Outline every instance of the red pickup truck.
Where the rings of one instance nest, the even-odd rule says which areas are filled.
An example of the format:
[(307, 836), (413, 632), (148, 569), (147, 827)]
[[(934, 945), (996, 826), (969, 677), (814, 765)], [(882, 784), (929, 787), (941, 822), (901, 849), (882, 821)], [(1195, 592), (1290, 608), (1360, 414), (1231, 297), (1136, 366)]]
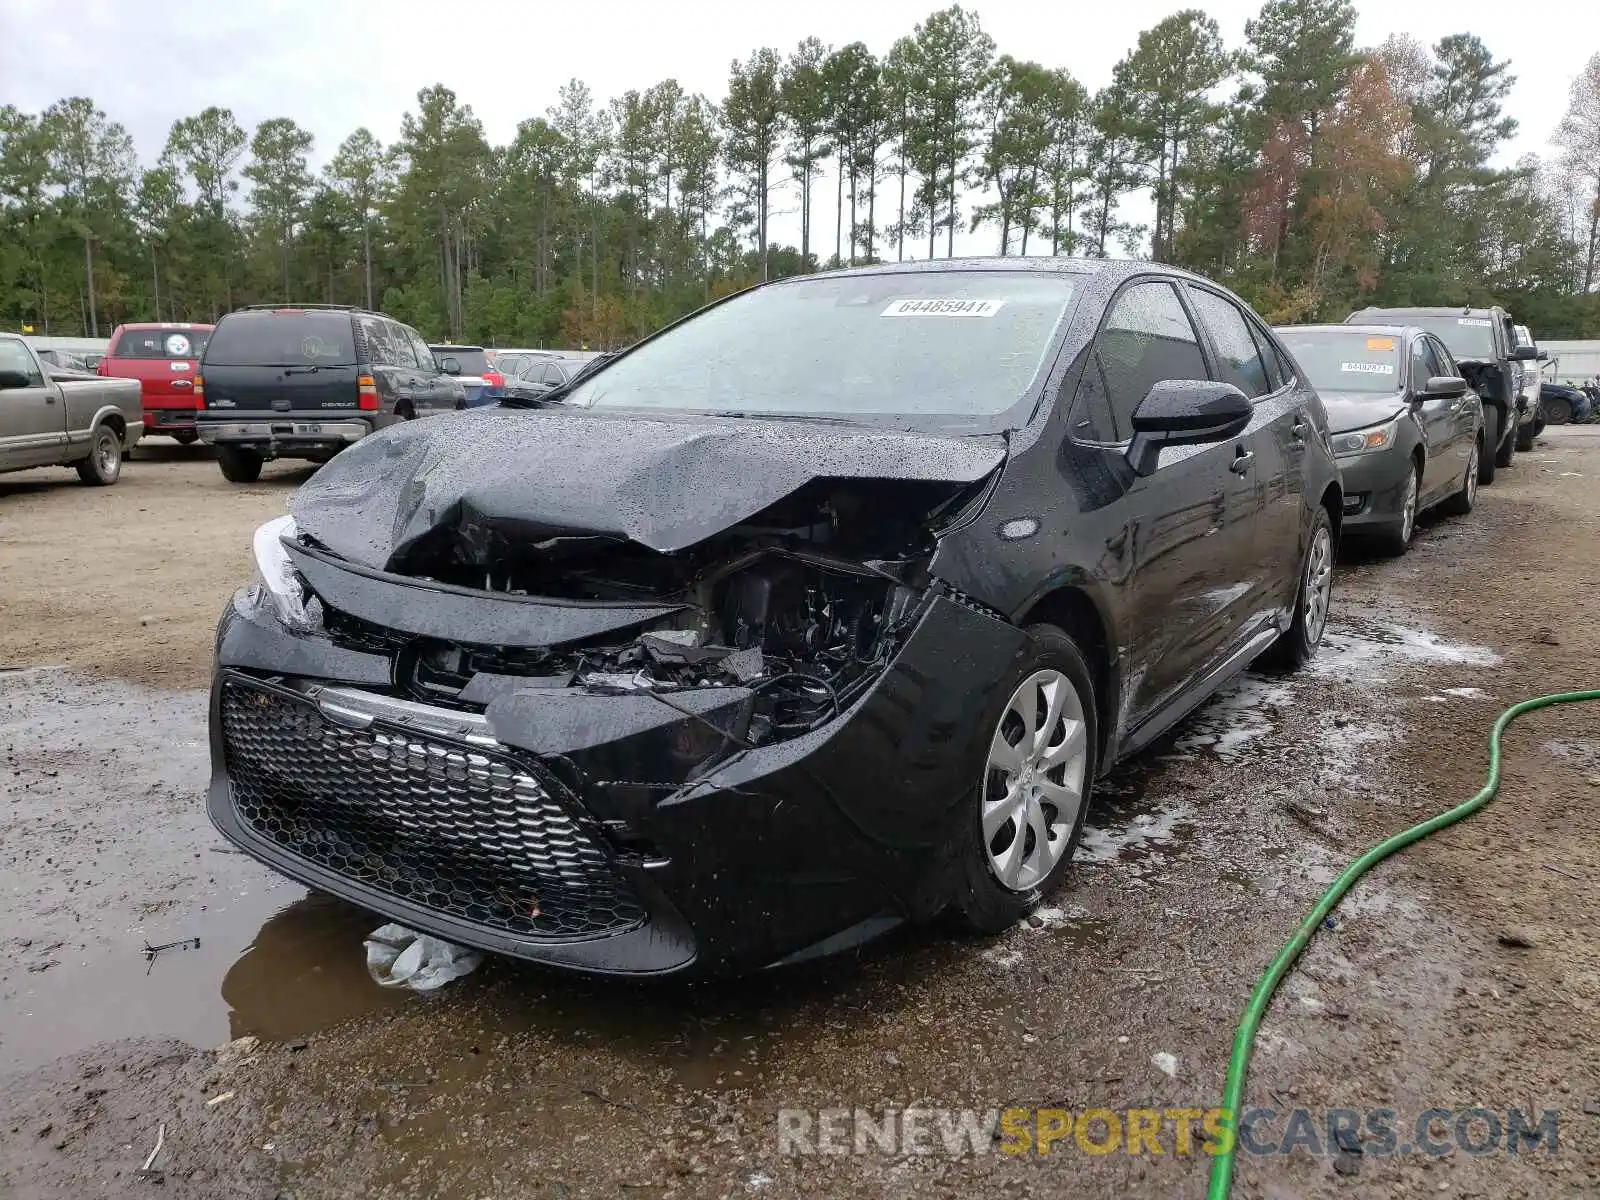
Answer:
[(109, 341), (109, 350), (96, 369), (100, 376), (135, 379), (141, 383), (146, 433), (170, 436), (185, 446), (196, 441), (195, 412), (205, 405), (195, 386), (199, 360), (215, 326), (208, 324), (174, 323), (132, 323), (117, 327)]

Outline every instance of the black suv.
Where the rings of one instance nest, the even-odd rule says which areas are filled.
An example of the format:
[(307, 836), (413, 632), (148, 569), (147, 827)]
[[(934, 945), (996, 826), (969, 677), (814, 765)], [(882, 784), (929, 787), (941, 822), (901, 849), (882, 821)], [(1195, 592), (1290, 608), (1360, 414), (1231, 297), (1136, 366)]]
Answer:
[(222, 317), (206, 348), (195, 385), (206, 406), (197, 416), (197, 431), (204, 442), (215, 446), (222, 473), (231, 482), (248, 483), (258, 479), (263, 462), (279, 457), (323, 462), (348, 445), (389, 424), (466, 406), (461, 384), (441, 370), (426, 342), (415, 330), (383, 315), (345, 306), (315, 305), (260, 305), (241, 309)]
[(1348, 315), (1345, 324), (1405, 325), (1419, 327), (1437, 336), (1455, 357), (1458, 367), (1482, 399), (1485, 446), (1492, 450), (1480, 459), (1480, 483), (1492, 483), (1497, 467), (1509, 467), (1517, 449), (1518, 403), (1522, 376), (1515, 363), (1537, 359), (1538, 350), (1531, 345), (1519, 347), (1510, 313), (1497, 306), (1485, 309), (1432, 307), (1368, 308)]

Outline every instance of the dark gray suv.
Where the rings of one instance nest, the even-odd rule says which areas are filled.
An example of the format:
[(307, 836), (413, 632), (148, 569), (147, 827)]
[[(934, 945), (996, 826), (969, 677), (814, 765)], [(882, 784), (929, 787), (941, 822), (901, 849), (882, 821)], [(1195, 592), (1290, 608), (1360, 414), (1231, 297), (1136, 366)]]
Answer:
[(1155, 263), (1006, 258), (897, 265), (787, 278), (718, 302), (615, 356), (539, 411), (500, 406), (382, 431), (323, 468), (254, 539), (259, 575), (222, 616), (212, 702), (211, 816), (227, 839), (282, 872), (420, 930), (542, 963), (619, 976), (742, 970), (836, 952), (948, 910), (978, 931), (1002, 931), (1031, 910), (1066, 874), (1098, 776), (1155, 739), (1258, 657), (1302, 665), (1324, 636), (1343, 499), (1323, 406), (1278, 340), (1241, 300), (1210, 282)]

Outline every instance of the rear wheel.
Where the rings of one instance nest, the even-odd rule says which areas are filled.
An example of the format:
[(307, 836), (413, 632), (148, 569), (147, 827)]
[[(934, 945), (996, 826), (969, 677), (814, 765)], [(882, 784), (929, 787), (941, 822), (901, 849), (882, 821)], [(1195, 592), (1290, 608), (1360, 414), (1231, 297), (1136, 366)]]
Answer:
[(217, 459), (222, 473), (229, 482), (238, 483), (254, 483), (259, 477), (264, 461), (261, 455), (254, 451), (237, 447), (219, 446), (217, 450)]
[(1414, 536), (1420, 489), (1421, 466), (1413, 460), (1412, 469), (1401, 502), (1401, 510), (1398, 519), (1382, 530), (1378, 537), (1380, 548), (1390, 556), (1401, 556), (1409, 550)]
[(96, 427), (91, 435), (89, 454), (75, 465), (82, 482), (92, 486), (109, 486), (116, 483), (120, 475), (123, 456), (122, 440), (118, 430), (103, 424)]
[(182, 431), (171, 435), (175, 441), (184, 446), (193, 445), (198, 439), (198, 434), (193, 431)]
[(1553, 397), (1542, 402), (1542, 413), (1545, 421), (1551, 425), (1564, 425), (1570, 423), (1573, 417), (1573, 408), (1569, 401), (1561, 397)]
[(963, 842), (961, 879), (952, 906), (969, 930), (998, 934), (1026, 916), (1062, 878), (1081, 836), (1097, 764), (1098, 733), (1095, 695), (1089, 666), (1072, 638), (1053, 625), (1030, 626), (1031, 649), (1003, 679), (981, 719), (990, 735), (976, 785), (969, 794), (968, 833)]
[(1480, 455), (1478, 480), (1481, 485), (1493, 484), (1496, 474), (1497, 452), (1500, 414), (1498, 409), (1486, 406), (1483, 410), (1483, 451)]
[(1479, 462), (1482, 455), (1482, 442), (1474, 440), (1467, 468), (1460, 489), (1449, 497), (1441, 506), (1446, 513), (1457, 516), (1465, 516), (1474, 508), (1479, 475)]
[(1331, 520), (1326, 510), (1319, 505), (1303, 561), (1290, 625), (1259, 659), (1262, 666), (1292, 672), (1302, 667), (1314, 657), (1324, 634), (1331, 605), (1334, 552)]

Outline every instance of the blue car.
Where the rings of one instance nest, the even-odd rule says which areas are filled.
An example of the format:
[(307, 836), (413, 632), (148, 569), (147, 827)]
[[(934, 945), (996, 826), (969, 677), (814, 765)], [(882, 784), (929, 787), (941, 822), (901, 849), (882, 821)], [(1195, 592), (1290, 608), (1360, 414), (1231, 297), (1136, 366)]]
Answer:
[(1593, 415), (1593, 406), (1590, 396), (1580, 389), (1559, 383), (1543, 382), (1540, 387), (1540, 409), (1543, 420), (1549, 425), (1589, 422)]
[(440, 344), (429, 346), (442, 373), (456, 377), (463, 387), (468, 408), (496, 404), (505, 394), (505, 377), (490, 366), (484, 347)]

